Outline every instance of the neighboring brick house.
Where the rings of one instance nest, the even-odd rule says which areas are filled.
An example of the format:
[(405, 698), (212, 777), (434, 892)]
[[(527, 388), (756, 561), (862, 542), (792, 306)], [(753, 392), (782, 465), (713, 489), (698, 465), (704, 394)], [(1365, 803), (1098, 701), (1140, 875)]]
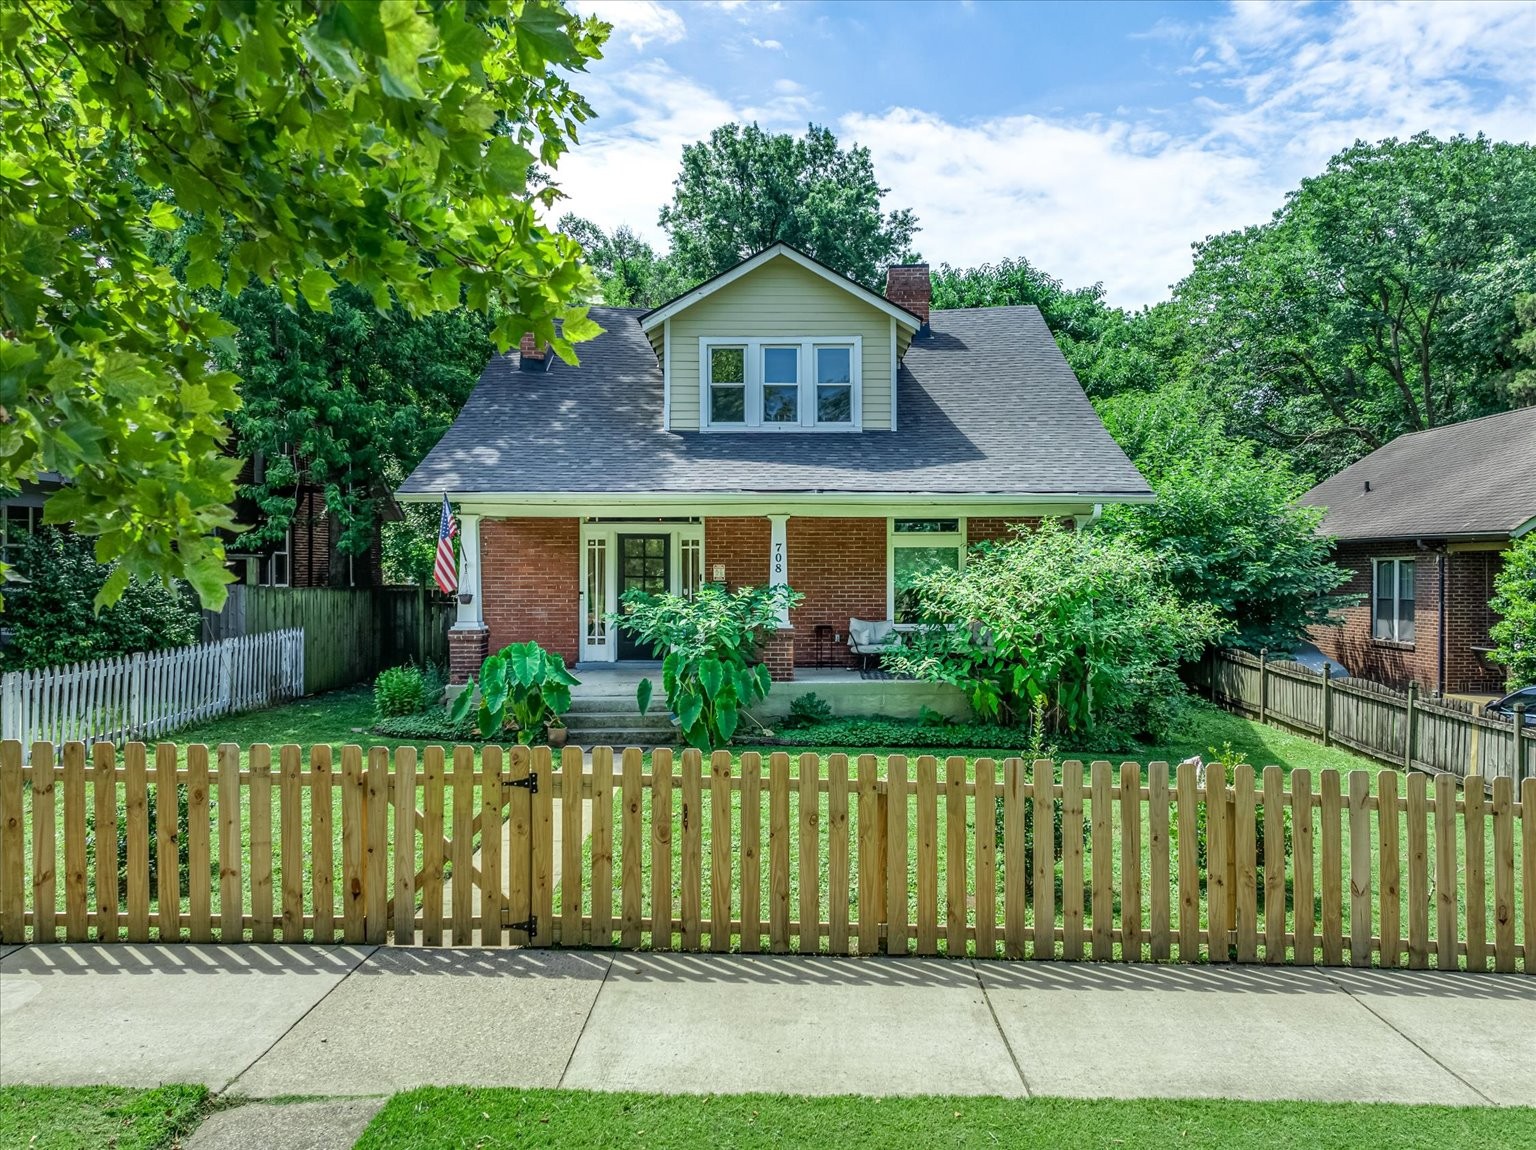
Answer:
[(1149, 486), (1102, 426), (1035, 307), (933, 311), (927, 266), (892, 267), (882, 297), (784, 245), (776, 245), (655, 310), (592, 308), (606, 333), (578, 347), (580, 367), (569, 367), (526, 340), (518, 352), (494, 357), (454, 425), (397, 492), (402, 501), (457, 503), (462, 531), (461, 606), (450, 640), (453, 678), (463, 682), (490, 650), (529, 638), (583, 665), (649, 658), (606, 619), (627, 587), (685, 593), (706, 581), (742, 586), (787, 583), (806, 596), (770, 641), (766, 660), (775, 678), (791, 678), (797, 665), (849, 663), (846, 635), (851, 618), (912, 623), (911, 576), (929, 566), (963, 564), (968, 546), (1046, 516), (1087, 519), (1105, 503), (1151, 501)]
[(1360, 604), (1345, 611), (1341, 625), (1313, 628), (1312, 637), (1323, 654), (1356, 676), (1400, 687), (1412, 682), (1435, 694), (1503, 691), (1505, 672), (1489, 661), (1490, 629), (1498, 617), (1488, 606), (1505, 547), (1536, 526), (1536, 406), (1399, 437), (1307, 492), (1300, 502), (1328, 509), (1319, 531), (1337, 539), (1335, 559), (1353, 573), (1342, 593), (1360, 596)]

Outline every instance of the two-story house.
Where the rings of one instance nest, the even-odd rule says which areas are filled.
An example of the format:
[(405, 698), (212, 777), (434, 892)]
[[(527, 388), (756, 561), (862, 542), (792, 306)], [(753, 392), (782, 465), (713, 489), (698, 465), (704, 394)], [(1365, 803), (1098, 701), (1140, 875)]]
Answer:
[(463, 549), (460, 614), (450, 637), (453, 679), (463, 682), (490, 650), (529, 638), (584, 665), (650, 658), (607, 619), (626, 589), (684, 593), (707, 580), (734, 586), (787, 583), (806, 596), (770, 642), (767, 660), (776, 679), (793, 678), (795, 664), (846, 662), (850, 619), (912, 623), (916, 606), (906, 588), (915, 574), (936, 564), (963, 565), (968, 547), (1045, 516), (1088, 520), (1106, 503), (1150, 501), (1149, 486), (1103, 427), (1034, 306), (930, 312), (931, 286), (926, 265), (892, 267), (883, 297), (781, 243), (652, 311), (594, 307), (605, 334), (579, 346), (580, 366), (570, 367), (526, 341), (520, 351), (494, 357), (453, 426), (398, 491), (405, 501), (452, 500), (460, 510)]

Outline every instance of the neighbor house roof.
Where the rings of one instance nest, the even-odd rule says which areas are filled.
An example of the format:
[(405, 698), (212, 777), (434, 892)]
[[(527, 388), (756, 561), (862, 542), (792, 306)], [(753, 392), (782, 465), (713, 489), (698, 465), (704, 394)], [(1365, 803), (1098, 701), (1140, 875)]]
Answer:
[(776, 434), (682, 432), (663, 429), (663, 374), (634, 309), (593, 307), (590, 314), (606, 331), (578, 347), (580, 366), (554, 361), (547, 371), (524, 372), (516, 352), (494, 356), (456, 422), (399, 489), (402, 496), (550, 493), (813, 493), (1057, 495), (1136, 499), (1151, 496), (1146, 482), (1102, 425), (1035, 306), (934, 311), (930, 333), (914, 340), (898, 372), (899, 430)]
[(1536, 410), (1535, 406), (1400, 436), (1308, 491), (1300, 500), (1303, 504), (1328, 508), (1320, 530), (1337, 538), (1359, 540), (1518, 535), (1536, 522)]

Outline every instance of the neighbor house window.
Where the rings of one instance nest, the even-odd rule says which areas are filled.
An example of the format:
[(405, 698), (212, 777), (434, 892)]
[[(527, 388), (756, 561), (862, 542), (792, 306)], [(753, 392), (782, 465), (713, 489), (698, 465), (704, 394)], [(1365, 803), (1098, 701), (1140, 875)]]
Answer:
[(700, 340), (703, 381), (701, 423), (703, 430), (804, 431), (856, 431), (861, 429), (861, 338), (705, 339)]
[(4, 530), (0, 540), (0, 556), (6, 564), (15, 565), (26, 543), (41, 525), (42, 507), (19, 503), (6, 503), (4, 507), (0, 528)]
[(1414, 621), (1415, 599), (1415, 562), (1410, 559), (1379, 559), (1374, 561), (1373, 578), (1373, 639), (1412, 643), (1415, 637)]
[(892, 518), (888, 533), (888, 594), (892, 621), (899, 625), (911, 625), (920, 621), (920, 601), (915, 585), (921, 577), (936, 570), (957, 570), (963, 565), (965, 546), (965, 523), (960, 518)]

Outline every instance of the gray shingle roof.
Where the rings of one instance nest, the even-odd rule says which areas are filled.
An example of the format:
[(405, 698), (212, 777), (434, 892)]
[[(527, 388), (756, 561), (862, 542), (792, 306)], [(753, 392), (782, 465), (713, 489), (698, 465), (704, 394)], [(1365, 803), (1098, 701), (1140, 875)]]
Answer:
[(663, 381), (656, 357), (635, 319), (641, 310), (593, 307), (591, 314), (607, 331), (577, 348), (582, 362), (576, 369), (556, 361), (547, 373), (522, 372), (516, 352), (493, 357), (455, 424), (399, 489), (400, 494), (481, 494), (538, 492), (714, 493), (793, 492), (1058, 494), (1148, 495), (1147, 483), (1103, 427), (1034, 306), (933, 312), (930, 332), (913, 341), (898, 376), (898, 430), (839, 435), (670, 432), (662, 428)]
[(1536, 516), (1536, 406), (1400, 436), (1305, 493), (1300, 502), (1329, 509), (1320, 531), (1344, 539), (1395, 539), (1458, 536), (1507, 536)]

